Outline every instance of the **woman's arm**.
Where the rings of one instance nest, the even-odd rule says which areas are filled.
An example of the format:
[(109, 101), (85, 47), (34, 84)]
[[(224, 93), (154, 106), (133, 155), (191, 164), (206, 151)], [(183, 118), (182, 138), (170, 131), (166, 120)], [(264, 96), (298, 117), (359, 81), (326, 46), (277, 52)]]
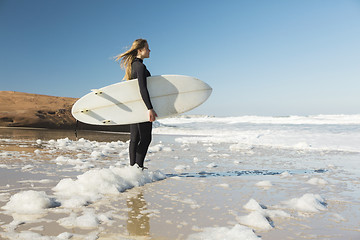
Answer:
[(134, 62), (133, 67), (137, 74), (138, 82), (141, 96), (148, 110), (153, 109), (149, 94), (147, 87), (147, 73), (146, 68), (143, 64), (139, 62), (140, 63), (135, 63)]
[(150, 122), (154, 122), (156, 119), (157, 115), (153, 108), (150, 98), (149, 93), (147, 87), (147, 78), (148, 74), (145, 66), (141, 63), (136, 63), (132, 65), (137, 74), (138, 82), (141, 96), (143, 100), (143, 101), (148, 109), (148, 113), (149, 119)]

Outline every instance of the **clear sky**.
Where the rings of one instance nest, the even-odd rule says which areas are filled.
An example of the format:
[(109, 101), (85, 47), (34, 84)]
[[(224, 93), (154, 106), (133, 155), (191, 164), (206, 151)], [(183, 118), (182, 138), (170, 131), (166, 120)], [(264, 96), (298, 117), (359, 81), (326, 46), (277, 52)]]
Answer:
[(178, 1), (106, 0), (102, 1), (78, 0), (0, 0), (0, 90), (16, 91), (59, 96), (80, 97), (88, 93), (90, 89), (102, 87), (120, 81), (125, 74), (112, 57), (125, 51), (136, 38), (148, 39), (152, 56), (144, 61), (152, 75), (169, 74), (178, 74), (194, 76), (210, 84), (214, 91), (208, 101), (190, 113), (220, 116), (260, 115), (273, 116), (327, 114), (360, 114), (360, 0), (252, 0), (216, 1), (186, 0)]

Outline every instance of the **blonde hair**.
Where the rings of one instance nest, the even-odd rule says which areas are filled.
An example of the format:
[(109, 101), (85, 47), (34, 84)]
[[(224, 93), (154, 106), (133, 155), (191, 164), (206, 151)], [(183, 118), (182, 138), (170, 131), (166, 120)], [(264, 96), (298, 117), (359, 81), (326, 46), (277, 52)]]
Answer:
[(147, 40), (143, 39), (136, 39), (132, 44), (131, 48), (125, 52), (114, 57), (115, 61), (119, 62), (120, 61), (120, 67), (124, 69), (125, 69), (125, 74), (124, 79), (126, 80), (130, 80), (131, 78), (131, 72), (132, 68), (131, 65), (133, 61), (137, 56), (138, 52), (138, 50), (142, 49), (146, 46), (147, 42)]

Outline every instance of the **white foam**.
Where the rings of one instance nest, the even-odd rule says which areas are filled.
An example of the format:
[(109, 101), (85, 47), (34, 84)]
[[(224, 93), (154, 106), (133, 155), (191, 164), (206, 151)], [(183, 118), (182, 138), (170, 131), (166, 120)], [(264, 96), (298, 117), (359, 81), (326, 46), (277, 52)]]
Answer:
[(170, 152), (175, 151), (170, 147), (165, 147), (161, 150), (165, 152)]
[(64, 232), (60, 234), (56, 237), (61, 240), (71, 239), (74, 235), (72, 233), (66, 232)]
[(217, 240), (221, 239), (232, 240), (257, 240), (262, 239), (256, 235), (253, 231), (253, 230), (245, 226), (244, 226), (237, 224), (234, 227), (230, 228), (226, 227), (222, 227), (204, 228), (203, 232), (190, 235), (187, 239), (188, 240)]
[[(357, 143), (360, 136), (359, 131), (353, 131), (352, 124), (356, 125), (360, 125), (360, 115), (319, 115), (315, 116), (266, 117), (253, 116), (231, 117), (191, 117), (187, 118), (181, 117), (168, 118), (159, 120), (162, 124), (158, 127), (154, 129), (154, 133), (164, 134), (183, 135), (175, 140), (184, 144), (194, 144), (201, 143), (205, 144), (218, 143), (231, 143), (229, 149), (234, 152), (238, 151), (251, 153), (253, 149), (259, 146), (301, 150), (308, 151), (326, 151), (330, 150), (343, 151), (360, 152), (360, 147)], [(337, 124), (337, 131), (330, 131), (326, 125)], [(285, 126), (290, 124), (292, 127)], [(301, 126), (306, 125), (306, 128)]]
[(217, 166), (217, 164), (215, 163), (211, 163), (206, 166), (208, 168), (216, 168)]
[(193, 160), (193, 161), (195, 164), (201, 161), (198, 157), (194, 157)]
[(122, 151), (128, 146), (123, 142), (119, 141), (115, 142), (104, 142), (90, 141), (82, 138), (76, 141), (70, 140), (68, 137), (63, 139), (51, 140), (47, 142), (47, 144), (42, 143), (49, 149), (53, 149), (51, 151), (55, 150), (78, 151), (84, 151), (90, 153), (92, 158), (97, 159), (117, 153)]
[(29, 170), (33, 168), (34, 168), (34, 166), (29, 164), (27, 165), (26, 165), (21, 168), (23, 172), (24, 171)]
[(188, 165), (177, 165), (174, 169), (174, 170), (179, 172), (184, 171), (190, 169), (190, 166)]
[(281, 178), (285, 178), (293, 176), (287, 171), (285, 171), (281, 173), (280, 176)]
[(216, 124), (232, 125), (240, 123), (267, 124), (281, 125), (288, 124), (294, 124), (298, 125), (309, 124), (313, 125), (326, 124), (330, 125), (337, 124), (349, 125), (356, 124), (360, 124), (360, 114), (355, 114), (351, 115), (321, 115), (299, 116), (276, 117), (266, 116), (249, 116), (227, 117), (210, 117), (206, 116), (192, 117), (185, 117), (181, 116), (170, 118), (163, 119), (159, 120), (160, 125), (157, 129), (162, 127), (167, 128), (170, 124), (173, 125), (173, 129), (175, 129), (174, 126), (178, 126), (179, 124), (183, 124), (187, 126), (191, 124), (196, 124), (199, 126), (209, 123)]
[(236, 216), (237, 221), (242, 224), (245, 225), (256, 228), (256, 229), (267, 230), (273, 229), (272, 218), (289, 218), (290, 216), (291, 215), (281, 210), (273, 210), (267, 209), (267, 207), (259, 203), (254, 199), (250, 199), (243, 207), (243, 208), (252, 212), (245, 216), (239, 216), (238, 217), (236, 213), (232, 213)]
[(149, 147), (148, 152), (150, 153), (154, 153), (162, 151), (164, 146), (163, 144), (157, 144), (153, 146), (151, 146)]
[(216, 152), (213, 148), (209, 147), (205, 150), (210, 153), (215, 152)]
[(260, 181), (259, 183), (258, 181), (255, 185), (259, 187), (268, 188), (273, 186), (273, 184), (269, 181)]
[(74, 161), (72, 160), (74, 159), (70, 159), (69, 157), (62, 156), (58, 156), (54, 161), (58, 164), (67, 164)]
[(122, 157), (127, 156), (129, 153), (128, 149), (129, 148), (125, 149), (119, 152), (119, 156)]
[(255, 199), (251, 199), (242, 207), (245, 209), (252, 211), (262, 211), (265, 207), (260, 205)]
[(257, 211), (254, 211), (245, 216), (241, 216), (237, 217), (238, 222), (244, 225), (253, 227), (258, 229), (265, 230), (269, 230), (273, 228), (266, 217), (261, 213)]
[(10, 194), (8, 193), (0, 193), (0, 202), (5, 202), (9, 200)]
[(327, 210), (325, 200), (318, 194), (307, 193), (302, 196), (303, 197), (298, 198), (294, 198), (287, 201), (284, 201), (285, 206), (291, 209), (292, 209), (304, 212), (317, 212)]
[(96, 151), (96, 150), (92, 152), (90, 156), (92, 157), (90, 158), (96, 159), (100, 159), (106, 155), (102, 152), (100, 151)]
[(3, 236), (13, 240), (17, 239), (24, 240), (29, 240), (27, 239), (36, 240), (49, 240), (52, 238), (43, 236), (41, 234), (30, 231), (23, 231), (19, 233), (14, 232), (4, 233), (1, 235)]
[(131, 188), (144, 185), (144, 184), (165, 179), (165, 175), (159, 171), (152, 172), (150, 171), (143, 171), (135, 166), (131, 167), (127, 166), (122, 168), (114, 167), (90, 170), (81, 175), (77, 176), (76, 181), (69, 178), (63, 179), (53, 188), (61, 203), (67, 206), (77, 207), (100, 199), (105, 194), (117, 194)]
[(71, 213), (69, 217), (63, 218), (58, 220), (57, 222), (62, 226), (68, 228), (72, 228), (76, 227), (83, 228), (94, 228), (98, 227), (101, 223), (108, 223), (112, 221), (112, 217), (107, 214), (97, 214), (92, 210), (90, 209), (85, 211), (82, 215), (78, 216), (75, 213)]
[(326, 185), (329, 183), (323, 179), (319, 178), (315, 178), (317, 177), (313, 178), (312, 178), (307, 181), (308, 184), (315, 185)]
[(50, 198), (44, 191), (38, 191), (28, 190), (30, 191), (25, 191), (17, 193), (14, 195), (10, 197), (10, 201), (4, 206), (3, 205), (2, 209), (12, 212), (22, 214), (37, 214), (41, 213), (45, 209), (53, 207), (57, 205), (57, 204), (54, 199)]
[(52, 180), (48, 179), (47, 179), (38, 180), (40, 181), (38, 182), (44, 184), (52, 182)]
[[(176, 196), (164, 195), (164, 197), (168, 198), (173, 201), (176, 201), (190, 205), (190, 206), (192, 209), (196, 209), (201, 207), (197, 202), (196, 200), (188, 198), (183, 199), (178, 197), (179, 196)], [(180, 211), (182, 211), (181, 209)]]

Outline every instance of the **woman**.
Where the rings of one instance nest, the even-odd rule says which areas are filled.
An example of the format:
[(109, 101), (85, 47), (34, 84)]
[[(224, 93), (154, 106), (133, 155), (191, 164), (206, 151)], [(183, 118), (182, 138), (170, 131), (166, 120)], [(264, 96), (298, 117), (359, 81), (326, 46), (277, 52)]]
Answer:
[(148, 110), (149, 121), (130, 125), (130, 143), (129, 147), (130, 165), (132, 166), (136, 164), (143, 170), (147, 168), (144, 167), (144, 160), (152, 138), (151, 134), (152, 130), (152, 122), (156, 120), (157, 115), (152, 106), (147, 87), (147, 77), (151, 76), (145, 65), (143, 64), (143, 60), (150, 57), (150, 51), (148, 43), (145, 39), (136, 39), (129, 50), (115, 57), (115, 61), (119, 61), (121, 59), (120, 63), (121, 67), (125, 69), (125, 75), (124, 79), (128, 80), (137, 78), (142, 99)]

